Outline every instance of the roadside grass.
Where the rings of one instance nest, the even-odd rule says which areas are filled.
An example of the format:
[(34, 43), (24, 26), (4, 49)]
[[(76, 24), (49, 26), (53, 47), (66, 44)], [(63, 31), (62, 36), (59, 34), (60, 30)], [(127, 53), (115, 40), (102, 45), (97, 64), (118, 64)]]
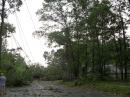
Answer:
[(100, 91), (107, 92), (114, 94), (120, 95), (124, 97), (130, 97), (130, 82), (120, 82), (112, 81), (114, 82), (108, 81), (71, 81), (67, 82), (65, 81), (58, 81), (58, 83), (69, 87), (77, 87), (84, 90), (96, 90)]

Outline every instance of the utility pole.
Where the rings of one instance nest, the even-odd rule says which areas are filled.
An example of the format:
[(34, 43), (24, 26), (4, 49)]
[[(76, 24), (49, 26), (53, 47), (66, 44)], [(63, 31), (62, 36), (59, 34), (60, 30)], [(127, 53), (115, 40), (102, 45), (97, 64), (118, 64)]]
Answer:
[(2, 4), (1, 15), (1, 19), (0, 32), (0, 67), (1, 65), (1, 61), (2, 49), (2, 35), (4, 32), (3, 33), (4, 29), (3, 31), (4, 27), (4, 23), (5, 13), (5, 4), (6, 0), (2, 0)]

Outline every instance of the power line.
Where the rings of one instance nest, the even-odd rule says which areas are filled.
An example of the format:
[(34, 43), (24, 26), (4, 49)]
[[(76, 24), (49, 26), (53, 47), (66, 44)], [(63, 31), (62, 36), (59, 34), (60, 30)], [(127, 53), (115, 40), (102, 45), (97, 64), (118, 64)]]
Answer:
[[(21, 37), (23, 33), (23, 36), (25, 37), (23, 37), (27, 46), (28, 49), (33, 61), (34, 61), (34, 58), (31, 51), (27, 41), (25, 36), (24, 33), (23, 29), (22, 29), (21, 24), (18, 17), (16, 12), (15, 11), (15, 15), (18, 26), (19, 24), (19, 29), (21, 29), (21, 31), (18, 32), (21, 34)], [(25, 42), (23, 41), (22, 39), (23, 43)], [(22, 34), (21, 33), (22, 31)]]
[[(24, 44), (22, 48), (21, 47), (19, 43), (13, 34), (12, 32), (11, 34), (12, 36), (16, 45), (17, 49), (18, 51), (18, 49), (24, 51), (22, 52), (26, 55), (25, 56), (28, 60), (28, 64), (30, 65), (31, 60), (25, 50)], [(18, 21), (16, 17), (16, 21), (19, 32), (21, 32), (20, 26)], [(9, 23), (8, 17), (7, 20)], [(23, 41), (22, 37), (21, 40)]]
[[(17, 47), (17, 48), (21, 47), (19, 43), (16, 39), (14, 35), (13, 34), (12, 32), (11, 34), (14, 40)], [(28, 59), (30, 61), (31, 61), (29, 57), (23, 48), (21, 48), (21, 49), (25, 55)]]
[[(22, 36), (20, 32), (21, 32), (21, 29), (19, 23), (17, 19), (17, 15), (15, 14), (17, 26), (19, 31), (20, 37)], [(24, 44), (24, 41), (22, 37), (21, 40)], [(25, 50), (25, 47), (23, 43), (23, 47)]]
[[(34, 30), (36, 31), (36, 27), (34, 22), (29, 8), (26, 0), (24, 0), (28, 13), (30, 17), (30, 19), (32, 22)], [(42, 48), (42, 46), (41, 41), (40, 39), (40, 44)], [(43, 49), (44, 49), (44, 48), (43, 47)]]
[[(28, 61), (27, 61), (30, 66), (30, 64), (31, 61), (27, 54), (25, 50), (22, 48), (21, 47), (19, 43), (13, 34), (12, 32), (11, 35), (12, 36), (14, 41), (16, 45), (17, 50), (22, 50), (26, 57), (27, 57)], [(19, 30), (20, 31), (19, 25), (17, 25)], [(7, 17), (7, 22), (9, 22), (8, 18)], [(14, 44), (12, 42), (11, 40), (11, 44)], [(12, 49), (13, 49), (13, 48), (12, 47)], [(15, 50), (15, 49), (14, 48), (14, 50)]]
[[(24, 44), (23, 38), (21, 38), (21, 40), (23, 43), (22, 51), (23, 51), (25, 55), (28, 59), (30, 61), (31, 61), (28, 55), (25, 50), (26, 50)], [(17, 25), (20, 35), (23, 36), (21, 34), (21, 30), (22, 30), (18, 21), (17, 14), (15, 14)], [(20, 44), (19, 46), (21, 47)], [(15, 39), (16, 41), (16, 38)]]
[(31, 20), (35, 31), (36, 31), (36, 26), (35, 25), (31, 14), (27, 3), (26, 0), (24, 0), (26, 5), (27, 10), (29, 14)]

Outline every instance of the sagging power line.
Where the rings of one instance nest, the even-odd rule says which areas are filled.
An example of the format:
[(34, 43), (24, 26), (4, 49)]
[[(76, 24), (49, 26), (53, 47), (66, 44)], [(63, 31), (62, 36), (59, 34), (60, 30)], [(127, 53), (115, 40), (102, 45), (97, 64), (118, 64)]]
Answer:
[[(30, 18), (31, 21), (34, 29), (34, 31), (36, 31), (36, 27), (32, 16), (30, 10), (29, 6), (28, 5), (26, 0), (24, 0), (28, 14), (29, 14)], [(42, 44), (40, 39), (40, 42), (39, 42), (42, 48)], [(43, 47), (43, 49), (44, 49), (44, 48)]]
[(27, 63), (30, 65), (29, 61), (30, 62), (31, 62), (31, 60), (24, 49), (22, 48), (17, 40), (13, 34), (12, 32), (11, 35), (16, 45), (18, 51), (21, 51), (19, 50), (23, 51), (23, 52), (28, 60), (29, 62)]
[[(22, 27), (19, 19), (17, 15), (17, 13), (15, 13), (16, 21), (17, 22), (17, 25), (19, 30), (19, 33), (21, 35), (21, 41), (24, 43), (24, 41), (27, 47), (31, 57), (31, 56), (33, 61), (35, 61), (31, 51), (28, 43), (23, 31), (24, 32), (22, 28)], [(23, 43), (23, 46), (25, 50), (25, 47)], [(23, 36), (24, 40), (22, 39), (22, 36)], [(25, 40), (25, 41), (24, 40)]]
[[(13, 48), (8, 51), (12, 51), (10, 52), (17, 50), (17, 53), (18, 51), (20, 55), (20, 51), (22, 51), (27, 59), (29, 60), (27, 62), (30, 66), (31, 60), (26, 52), (24, 47), (21, 47), (20, 43), (18, 41), (14, 35), (13, 36), (13, 32), (12, 34), (11, 32), (9, 37), (12, 37), (16, 46), (16, 50), (15, 48)], [(19, 32), (21, 32), (18, 22), (17, 23), (17, 24)], [(7, 17), (7, 22), (9, 22), (8, 18)], [(21, 38), (21, 40), (22, 40), (22, 39)]]

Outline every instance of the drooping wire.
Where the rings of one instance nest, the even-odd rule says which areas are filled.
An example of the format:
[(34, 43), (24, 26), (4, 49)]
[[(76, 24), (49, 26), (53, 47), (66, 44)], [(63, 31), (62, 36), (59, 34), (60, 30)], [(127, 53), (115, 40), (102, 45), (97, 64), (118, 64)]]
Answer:
[(24, 0), (27, 10), (31, 20), (35, 31), (36, 31), (36, 26), (35, 25), (31, 14), (26, 0)]
[[(22, 29), (18, 32), (22, 35), (22, 33), (24, 37), (23, 37), (27, 46), (28, 49), (33, 61), (35, 61), (31, 51), (26, 38), (23, 30), (20, 22), (16, 12), (15, 11), (15, 15), (18, 26), (19, 24), (19, 29)], [(22, 41), (24, 42), (23, 39)]]
[[(30, 9), (28, 5), (26, 0), (24, 0), (27, 10), (28, 13), (30, 17), (31, 22), (32, 20), (32, 26), (33, 24), (34, 31), (36, 31), (36, 27), (33, 19), (31, 14)], [(44, 49), (42, 45), (42, 43), (40, 39), (40, 44), (42, 48), (43, 49)]]
[[(17, 47), (17, 49), (18, 49), (22, 50), (25, 55), (30, 63), (30, 61), (31, 61), (25, 50), (22, 48), (21, 47), (19, 43), (16, 39), (14, 35), (13, 34), (12, 32), (11, 34)], [(29, 63), (28, 63), (29, 65), (31, 64)]]
[[(18, 50), (18, 51), (23, 51), (23, 52), (28, 60), (28, 61), (25, 61), (28, 65), (31, 65), (30, 63), (31, 63), (31, 61), (26, 52), (23, 48), (22, 49), (19, 43), (13, 34), (13, 33), (10, 33), (10, 35), (6, 35), (9, 36), (6, 38), (11, 37), (11, 47), (13, 47), (13, 41), (12, 41), (13, 38), (14, 42), (16, 46), (16, 50)], [(11, 51), (12, 54), (13, 48), (12, 49), (7, 49), (8, 51)], [(6, 19), (8, 24), (9, 22), (8, 18)], [(9, 60), (11, 60), (11, 57), (9, 57)], [(20, 30), (18, 26), (19, 32)], [(20, 56), (20, 52), (18, 52)], [(14, 49), (15, 50), (15, 48)], [(12, 37), (11, 36), (12, 36)], [(11, 64), (11, 63), (10, 63)]]
[(23, 41), (23, 45), (22, 45), (24, 50), (26, 50), (24, 45), (24, 41), (22, 37), (21, 30), (21, 28), (18, 21), (16, 13), (15, 15), (16, 23), (18, 28), (20, 37), (18, 38), (21, 38), (22, 43)]
[[(23, 51), (24, 54), (28, 60), (27, 62), (30, 65), (31, 62), (31, 59), (29, 58), (28, 54), (26, 53), (25, 48), (23, 44), (23, 47), (21, 47), (20, 43), (17, 40), (13, 34), (12, 32), (11, 35), (16, 45), (17, 49), (19, 49), (20, 50)], [(17, 22), (17, 27), (18, 27), (19, 32), (21, 32), (18, 22)], [(7, 18), (7, 22), (9, 22), (8, 18)], [(23, 41), (23, 40), (21, 39)], [(17, 20), (16, 20), (17, 21)]]

